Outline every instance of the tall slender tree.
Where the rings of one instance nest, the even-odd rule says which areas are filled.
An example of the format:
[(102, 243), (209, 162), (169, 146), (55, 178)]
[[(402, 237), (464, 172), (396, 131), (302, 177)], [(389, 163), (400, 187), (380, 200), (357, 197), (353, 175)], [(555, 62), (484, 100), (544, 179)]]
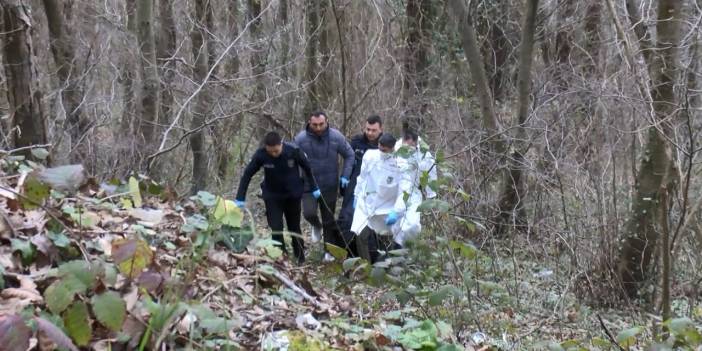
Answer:
[[(203, 126), (206, 122), (210, 104), (207, 89), (201, 91), (196, 98), (190, 128), (194, 130), (199, 128), (199, 130), (190, 135), (190, 146), (193, 158), (191, 192), (194, 194), (206, 187), (208, 172), (207, 159)], [(191, 33), (192, 51), (194, 61), (193, 80), (196, 84), (203, 84), (209, 70), (209, 39), (207, 24), (207, 2), (210, 0), (195, 2), (195, 22)]]
[[(13, 147), (20, 147), (41, 144), (45, 144), (47, 140), (45, 118), (41, 103), (41, 93), (38, 88), (36, 68), (32, 65), (33, 50), (32, 37), (30, 31), (32, 27), (31, 20), (31, 14), (26, 11), (30, 8), (21, 0), (1, 0), (0, 5), (2, 9), (3, 47), (4, 66), (7, 88), (7, 98), (10, 106)], [(25, 155), (30, 155), (28, 150)]]
[(406, 48), (403, 83), (404, 97), (404, 108), (406, 117), (403, 123), (406, 127), (415, 130), (421, 129), (423, 107), (426, 103), (424, 96), (428, 83), (429, 57), (431, 41), (432, 15), (431, 0), (408, 0), (406, 7), (407, 25)]
[(658, 4), (658, 20), (656, 26), (657, 37), (654, 50), (649, 58), (649, 72), (653, 72), (651, 89), (652, 105), (656, 118), (656, 124), (648, 127), (648, 135), (638, 172), (639, 178), (634, 194), (631, 216), (628, 221), (625, 235), (620, 248), (616, 271), (626, 294), (631, 297), (637, 296), (640, 286), (648, 277), (651, 260), (656, 249), (659, 235), (656, 226), (661, 204), (661, 190), (665, 190), (674, 174), (674, 165), (671, 155), (671, 148), (666, 136), (671, 134), (670, 119), (675, 117), (677, 108), (674, 87), (679, 77), (677, 62), (679, 54), (679, 48), (682, 37), (681, 24), (684, 20), (681, 0), (660, 0)]
[(81, 137), (86, 133), (89, 125), (88, 121), (83, 115), (82, 101), (85, 94), (81, 84), (79, 83), (81, 72), (76, 58), (73, 40), (67, 30), (64, 13), (64, 6), (70, 6), (71, 2), (60, 2), (56, 0), (42, 0), (46, 14), (49, 32), (50, 46), (56, 66), (60, 86), (59, 93), (66, 116), (68, 127), (68, 132), (71, 138), (70, 145), (72, 150), (77, 150), (72, 156), (72, 160), (75, 161), (83, 159), (81, 148), (77, 147)]
[(159, 67), (160, 85), (159, 83), (160, 104), (158, 116), (160, 124), (166, 124), (170, 122), (174, 100), (172, 85), (175, 75), (175, 61), (174, 57), (176, 50), (176, 25), (173, 13), (173, 4), (174, 0), (159, 0), (159, 24), (158, 39), (156, 48), (157, 52), (157, 60)]
[(146, 144), (150, 144), (153, 140), (155, 133), (155, 126), (158, 121), (159, 101), (159, 88), (158, 67), (156, 59), (156, 50), (153, 23), (154, 20), (153, 9), (154, 0), (137, 0), (136, 16), (137, 20), (137, 36), (139, 44), (141, 61), (140, 65), (142, 76), (142, 88), (140, 94), (140, 130)]

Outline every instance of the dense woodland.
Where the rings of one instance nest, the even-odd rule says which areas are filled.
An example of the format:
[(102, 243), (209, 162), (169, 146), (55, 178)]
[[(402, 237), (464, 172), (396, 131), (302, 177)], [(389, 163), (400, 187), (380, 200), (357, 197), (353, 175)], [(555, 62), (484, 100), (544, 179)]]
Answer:
[[(702, 2), (688, 0), (107, 0), (1, 0), (0, 131), (2, 242), (3, 299), (20, 298), (7, 290), (26, 288), (30, 276), (37, 298), (27, 300), (25, 312), (0, 308), (0, 341), (15, 340), (6, 329), (39, 331), (37, 349), (89, 347), (111, 349), (257, 349), (278, 330), (303, 330), (290, 338), (290, 349), (564, 349), (694, 349), (702, 343), (702, 201), (700, 169)], [(314, 261), (301, 269), (282, 262), (267, 248), (260, 207), (242, 215), (259, 243), (234, 249), (215, 240), (181, 245), (179, 228), (194, 212), (215, 213), (198, 231), (219, 239), (219, 201), (231, 200), (243, 167), (267, 131), (278, 130), (288, 141), (303, 128), (311, 111), (326, 111), (333, 126), (349, 137), (360, 132), (366, 117), (376, 113), (385, 120), (385, 132), (399, 134), (402, 126), (415, 128), (437, 157), (439, 198), (425, 206), (423, 234), (398, 267), (370, 267), (350, 258), (331, 266)], [(122, 284), (101, 283), (70, 295), (63, 309), (50, 302), (61, 280), (45, 271), (75, 259), (84, 262), (125, 262), (96, 247), (107, 238), (127, 241), (131, 261), (145, 250), (171, 278), (182, 278), (179, 288), (140, 293), (138, 303), (151, 302), (149, 313), (125, 312), (148, 327), (148, 335), (107, 322), (97, 306), (106, 289), (129, 304), (132, 274), (121, 269)], [(31, 174), (45, 175), (60, 166), (81, 164), (83, 173), (67, 187), (52, 186), (37, 210), (15, 204), (32, 196)], [(209, 320), (194, 309), (175, 309), (157, 325), (154, 315), (181, 296), (208, 305), (221, 320), (238, 320), (233, 325), (203, 327)], [(214, 252), (229, 258), (217, 280), (257, 277), (246, 284), (191, 291), (207, 273)], [(309, 309), (321, 327), (312, 332), (295, 319)], [(158, 220), (129, 212), (141, 206), (140, 188), (145, 208), (161, 210)], [(97, 217), (91, 230), (84, 229), (80, 208)], [(286, 294), (305, 296), (276, 313)], [(243, 313), (246, 305), (272, 312), (257, 317)], [(75, 330), (76, 317), (93, 332), (86, 337)], [(52, 329), (44, 312), (64, 321)], [(58, 233), (73, 244), (57, 245)], [(107, 182), (118, 187), (116, 192), (105, 192)], [(161, 224), (145, 227), (134, 219)], [(30, 251), (50, 260), (26, 257)], [(124, 189), (129, 205), (118, 199)], [(239, 211), (235, 227), (244, 227)], [(123, 250), (113, 242), (112, 255)]]

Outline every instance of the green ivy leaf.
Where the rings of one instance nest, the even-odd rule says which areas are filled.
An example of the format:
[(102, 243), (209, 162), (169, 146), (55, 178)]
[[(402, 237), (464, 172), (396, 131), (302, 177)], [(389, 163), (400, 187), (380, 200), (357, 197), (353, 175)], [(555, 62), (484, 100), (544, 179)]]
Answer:
[(49, 197), (50, 193), (50, 187), (33, 176), (29, 176), (26, 180), (23, 187), (23, 197), (19, 199), (21, 204), (24, 209), (29, 210), (37, 208), (43, 205), (44, 200)]
[(63, 233), (65, 232), (57, 232), (59, 233), (49, 231), (47, 234), (48, 238), (53, 242), (56, 247), (62, 248), (66, 248), (70, 246), (71, 242), (69, 238)]
[(185, 233), (191, 233), (197, 231), (205, 231), (209, 228), (209, 224), (206, 218), (200, 214), (196, 214), (186, 218), (186, 223), (181, 227), (181, 231)]
[(346, 259), (348, 253), (345, 249), (335, 245), (326, 242), (325, 246), (327, 251), (338, 260), (342, 261)]
[(355, 267), (355, 265), (363, 258), (359, 257), (352, 257), (354, 258), (349, 258), (343, 261), (342, 267), (344, 271), (348, 271)]
[(92, 327), (90, 323), (88, 309), (85, 303), (81, 301), (76, 301), (63, 315), (63, 320), (68, 334), (78, 346), (87, 346), (92, 338)]
[(428, 303), (433, 306), (439, 305), (451, 294), (457, 295), (457, 290), (454, 286), (446, 285), (441, 288), (437, 291), (430, 294), (429, 296)]
[(11, 239), (12, 252), (16, 252), (18, 251), (20, 252), (23, 264), (30, 264), (34, 259), (36, 255), (36, 250), (34, 246), (30, 241), (23, 240), (19, 239)]
[(44, 292), (44, 297), (47, 307), (54, 313), (60, 313), (64, 311), (73, 301), (74, 292), (71, 291), (67, 286), (63, 284), (61, 280), (57, 280), (50, 284)]
[(471, 260), (477, 258), (478, 250), (472, 244), (468, 243), (468, 244), (453, 240), (449, 242), (450, 248), (454, 250), (459, 250), (460, 254), (465, 258)]
[(617, 335), (616, 340), (622, 347), (627, 348), (633, 346), (636, 342), (636, 336), (644, 331), (643, 327), (638, 326), (636, 327), (630, 328), (622, 331)]
[(437, 199), (430, 199), (423, 202), (418, 206), (417, 211), (424, 212), (432, 210), (436, 210), (442, 213), (448, 213), (451, 208), (450, 204), (445, 201)]
[(93, 311), (99, 322), (108, 328), (113, 331), (120, 331), (126, 315), (126, 303), (116, 292), (109, 291), (102, 294), (93, 296), (91, 302)]
[(122, 274), (131, 279), (138, 277), (145, 268), (150, 265), (153, 259), (153, 253), (148, 244), (144, 240), (135, 238), (129, 239), (125, 238), (112, 241), (112, 256), (119, 269)]
[(129, 180), (129, 190), (133, 204), (134, 208), (138, 208), (142, 206), (142, 199), (139, 187), (139, 183), (135, 177), (130, 177)]
[(61, 264), (58, 268), (60, 274), (66, 277), (73, 276), (79, 280), (87, 287), (92, 287), (97, 277), (102, 271), (102, 266), (96, 263), (90, 263), (83, 260), (75, 260)]
[(239, 207), (231, 200), (225, 200), (221, 197), (217, 197), (217, 201), (213, 215), (215, 219), (225, 225), (228, 225), (236, 228), (241, 227), (241, 223), (243, 219), (243, 214)]
[(190, 197), (191, 200), (198, 201), (204, 206), (209, 208), (215, 206), (217, 201), (217, 197), (214, 195), (208, 192), (204, 191), (200, 191), (195, 195)]
[(235, 252), (240, 253), (245, 251), (248, 244), (253, 238), (253, 234), (250, 230), (246, 230), (232, 227), (227, 225), (223, 225), (220, 229), (220, 231), (217, 237), (217, 242), (221, 242), (231, 250)]

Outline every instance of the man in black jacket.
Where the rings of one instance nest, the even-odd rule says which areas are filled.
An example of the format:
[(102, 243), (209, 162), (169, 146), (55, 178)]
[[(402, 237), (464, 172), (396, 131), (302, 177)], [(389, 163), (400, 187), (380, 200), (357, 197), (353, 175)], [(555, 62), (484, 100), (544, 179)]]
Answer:
[(264, 179), (261, 184), (266, 210), (267, 223), (273, 232), (273, 239), (279, 242), (284, 252), (288, 252), (284, 243), (283, 228), (283, 215), (289, 231), (299, 235), (292, 237), (293, 251), (298, 263), (304, 262), (304, 242), (299, 236), (301, 232), (300, 224), (301, 202), (303, 191), (303, 180), (300, 175), (299, 167), (303, 169), (308, 182), (312, 185), (312, 196), (319, 198), (321, 193), (316, 184), (306, 155), (294, 145), (289, 143), (283, 143), (279, 134), (275, 132), (268, 132), (264, 138), (264, 146), (258, 149), (245, 169), (239, 184), (235, 202), (240, 208), (244, 208), (247, 189), (253, 175), (259, 171), (262, 166), (264, 170)]
[(354, 152), (355, 158), (348, 186), (343, 193), (343, 199), (338, 221), (344, 240), (347, 244), (347, 249), (350, 255), (358, 256), (354, 242), (356, 235), (350, 231), (354, 213), (353, 203), (354, 201), (354, 191), (361, 168), (363, 156), (367, 150), (378, 149), (378, 141), (383, 131), (382, 118), (376, 115), (371, 115), (366, 120), (364, 127), (363, 132), (352, 137), (350, 145)]

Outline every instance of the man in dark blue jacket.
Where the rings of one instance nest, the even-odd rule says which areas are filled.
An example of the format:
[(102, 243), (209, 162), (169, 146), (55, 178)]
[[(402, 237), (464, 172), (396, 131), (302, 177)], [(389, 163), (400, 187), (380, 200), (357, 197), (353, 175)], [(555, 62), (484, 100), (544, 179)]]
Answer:
[[(318, 242), (320, 233), (323, 229), (324, 237), (324, 242), (344, 248), (346, 245), (336, 225), (335, 214), (337, 195), (337, 190), (340, 185), (343, 189), (348, 186), (354, 159), (353, 151), (343, 135), (336, 129), (330, 127), (325, 112), (315, 112), (310, 115), (306, 128), (295, 137), (295, 143), (308, 157), (314, 177), (321, 192), (321, 199), (314, 198), (312, 192), (313, 185), (306, 182), (302, 202), (304, 218), (313, 226), (312, 240)], [(343, 157), (343, 169), (339, 172), (338, 161), (339, 154)], [(329, 254), (325, 254), (325, 260), (333, 259)], [(317, 213), (321, 211), (321, 222)]]
[(308, 161), (304, 153), (295, 145), (288, 143), (283, 143), (279, 134), (275, 132), (268, 132), (264, 138), (264, 146), (258, 149), (245, 169), (239, 184), (235, 202), (240, 207), (244, 207), (247, 189), (253, 175), (259, 171), (262, 166), (264, 170), (264, 178), (261, 184), (266, 210), (267, 223), (273, 232), (272, 238), (279, 242), (283, 250), (287, 252), (284, 242), (283, 229), (283, 217), (284, 215), (289, 231), (299, 235), (292, 237), (293, 251), (298, 263), (304, 262), (304, 242), (299, 236), (301, 232), (300, 222), (301, 202), (303, 191), (303, 180), (300, 175), (300, 167), (305, 172), (306, 178), (311, 188), (311, 196), (318, 198), (322, 195), (316, 184)]
[[(345, 242), (352, 243), (355, 239), (356, 235), (350, 230), (354, 212), (353, 204), (354, 196), (354, 190), (361, 167), (363, 157), (366, 151), (378, 148), (378, 141), (383, 131), (382, 118), (376, 115), (371, 115), (366, 120), (362, 133), (352, 137), (350, 145), (354, 152), (355, 159), (349, 183), (343, 194), (343, 199), (338, 222)], [(352, 256), (357, 256), (356, 245), (351, 244), (347, 249)]]

